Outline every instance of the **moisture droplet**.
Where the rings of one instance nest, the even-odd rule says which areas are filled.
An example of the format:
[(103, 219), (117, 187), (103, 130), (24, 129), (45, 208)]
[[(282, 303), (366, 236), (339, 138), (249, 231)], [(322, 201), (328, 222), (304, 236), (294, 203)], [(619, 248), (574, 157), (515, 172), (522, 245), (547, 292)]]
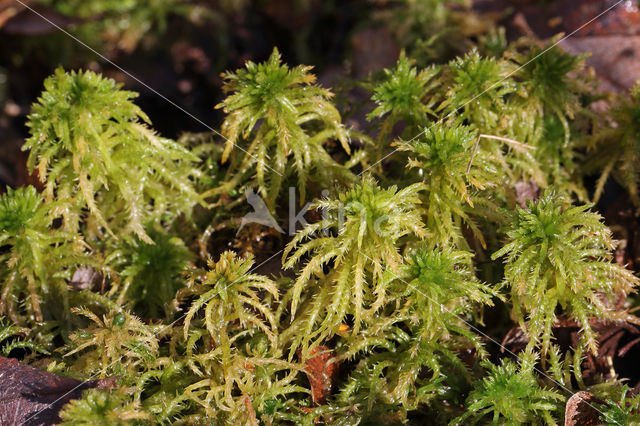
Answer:
[(120, 326), (124, 325), (125, 321), (125, 316), (121, 313), (119, 313), (115, 315), (112, 322), (114, 326)]

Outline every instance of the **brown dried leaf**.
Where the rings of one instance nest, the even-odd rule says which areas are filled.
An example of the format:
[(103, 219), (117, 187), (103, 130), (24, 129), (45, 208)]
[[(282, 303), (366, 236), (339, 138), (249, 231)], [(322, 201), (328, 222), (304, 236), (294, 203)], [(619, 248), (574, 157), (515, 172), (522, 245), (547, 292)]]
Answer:
[(61, 407), (71, 400), (79, 398), (83, 390), (91, 388), (107, 389), (115, 387), (116, 378), (112, 378), (82, 382), (72, 378), (60, 376), (33, 368), (20, 363), (14, 359), (0, 357), (0, 425), (47, 425), (54, 424), (60, 421), (58, 414)]
[(566, 404), (565, 417), (565, 426), (586, 426), (599, 424), (599, 412), (593, 406), (593, 404), (600, 404), (605, 402), (603, 401), (587, 391), (580, 391), (569, 398)]
[(329, 395), (331, 390), (332, 384), (337, 372), (338, 368), (337, 362), (330, 362), (333, 358), (332, 351), (326, 346), (319, 346), (311, 351), (311, 357), (306, 361), (305, 366), (307, 376), (311, 386), (312, 399), (314, 403), (319, 404), (323, 403)]

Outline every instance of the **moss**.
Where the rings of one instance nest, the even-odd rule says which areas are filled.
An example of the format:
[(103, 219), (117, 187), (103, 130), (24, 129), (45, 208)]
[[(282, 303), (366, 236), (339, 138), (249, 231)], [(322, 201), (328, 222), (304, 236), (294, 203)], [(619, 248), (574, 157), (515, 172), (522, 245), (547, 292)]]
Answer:
[[(553, 326), (558, 308), (577, 320), (581, 328), (581, 346), (597, 353), (597, 339), (590, 322), (593, 318), (637, 322), (635, 318), (623, 311), (612, 309), (609, 304), (616, 296), (630, 294), (638, 284), (638, 278), (622, 266), (611, 262), (614, 245), (609, 229), (603, 224), (600, 216), (588, 210), (590, 206), (570, 206), (565, 198), (548, 191), (538, 201), (528, 203), (528, 209), (517, 208), (507, 230), (507, 242), (502, 249), (492, 255), (493, 259), (506, 256), (504, 285), (510, 289), (515, 319), (530, 336), (529, 348), (540, 347), (543, 355), (547, 354), (551, 344)], [(603, 301), (603, 296), (609, 298), (609, 303)]]
[[(509, 46), (499, 31), (478, 48), (440, 65), (424, 68), (403, 53), (395, 65), (367, 83), (371, 90), (370, 135), (345, 128), (330, 91), (317, 85), (310, 67), (285, 65), (276, 49), (265, 63), (248, 62), (242, 69), (224, 74), (222, 141), (214, 135), (185, 135), (176, 142), (156, 135), (143, 111), (134, 102), (136, 94), (95, 73), (55, 71), (29, 117), (28, 164), (43, 186), (9, 189), (0, 198), (0, 313), (7, 316), (0, 327), (3, 352), (14, 356), (29, 352), (28, 360), (46, 356), (51, 370), (84, 378), (118, 376), (118, 389), (108, 392), (93, 390), (65, 407), (61, 419), (70, 424), (106, 423), (353, 424), (372, 422), (401, 423), (437, 412), (436, 423), (491, 422), (550, 423), (561, 421), (562, 387), (586, 386), (581, 373), (581, 354), (599, 350), (595, 319), (639, 323), (623, 304), (639, 282), (633, 272), (613, 262), (614, 240), (599, 214), (593, 212), (583, 182), (583, 167), (602, 173), (597, 198), (609, 173), (622, 180), (636, 200), (636, 90), (629, 99), (612, 98), (617, 126), (589, 112), (591, 80), (585, 77), (583, 59), (524, 40)], [(251, 217), (239, 194), (255, 188), (280, 229), (288, 206), (282, 194), (290, 182), (312, 206), (307, 225), (290, 238), (271, 233), (245, 234), (240, 256), (228, 231)], [(512, 324), (521, 327), (529, 343), (513, 362), (493, 350), (491, 340)], [(399, 2), (394, 12), (431, 9), (443, 15), (411, 17), (410, 29), (428, 17), (437, 33), (456, 16), (440, 2)], [(552, 330), (561, 318), (578, 323), (580, 341), (567, 351), (554, 340)], [(619, 393), (607, 400), (606, 418), (624, 419), (637, 413), (637, 401)], [(544, 188), (541, 196), (525, 204), (517, 189), (527, 182)], [(72, 276), (80, 270), (96, 273), (79, 291)], [(511, 309), (513, 323), (488, 323), (502, 309)], [(281, 258), (277, 274), (259, 273), (258, 268)], [(498, 271), (480, 279), (477, 269)], [(559, 382), (543, 379), (542, 371)]]
[(151, 230), (147, 232), (154, 243), (138, 241), (127, 241), (120, 244), (121, 248), (110, 255), (118, 259), (112, 268), (121, 271), (120, 275), (124, 282), (119, 300), (130, 303), (134, 311), (146, 317), (158, 318), (165, 316), (170, 313), (171, 309), (170, 303), (180, 289), (184, 287), (184, 274), (189, 264), (189, 260), (193, 257), (181, 239), (166, 233)]
[(484, 418), (494, 424), (501, 424), (505, 422), (516, 424), (543, 424), (552, 425), (556, 424), (557, 413), (562, 410), (558, 403), (563, 400), (563, 396), (558, 392), (541, 386), (533, 372), (535, 358), (529, 353), (524, 355), (519, 365), (509, 360), (504, 360), (500, 365), (486, 364), (487, 376), (476, 384), (468, 399), (467, 413), (451, 422), (451, 424), (462, 424), (471, 418), (473, 424), (480, 422)]
[[(2, 293), (0, 300), (0, 313), (7, 314), (16, 324), (26, 320), (33, 324), (45, 320), (67, 320), (69, 313), (69, 296), (67, 286), (67, 281), (79, 265), (97, 265), (96, 260), (89, 256), (88, 247), (79, 235), (54, 228), (52, 223), (55, 217), (52, 212), (59, 203), (45, 203), (43, 198), (33, 186), (24, 188), (10, 189), (0, 197), (0, 244), (7, 248), (0, 256), (1, 267), (0, 272), (3, 276)], [(24, 310), (19, 308), (24, 304)]]
[[(395, 187), (383, 190), (371, 178), (332, 199), (318, 201), (315, 208), (325, 212), (326, 219), (309, 226), (297, 233), (284, 251), (285, 267), (292, 268), (305, 254), (310, 256), (297, 278), (287, 299), (291, 301), (291, 316), (296, 316), (305, 284), (316, 275), (322, 281), (312, 297), (312, 313), (301, 317), (300, 328), (295, 330), (294, 347), (320, 341), (335, 333), (347, 314), (353, 315), (354, 325), (353, 333), (357, 334), (363, 320), (373, 320), (378, 308), (385, 299), (385, 282), (384, 273), (386, 269), (397, 270), (402, 260), (398, 252), (399, 241), (406, 236), (424, 238), (427, 234), (416, 210), (418, 185), (413, 185), (400, 190)], [(332, 272), (326, 277), (322, 268), (329, 262), (333, 263)], [(336, 230), (336, 236), (327, 234), (328, 229)]]
[(120, 235), (134, 234), (148, 243), (152, 241), (144, 230), (144, 224), (150, 221), (189, 212), (189, 208), (202, 200), (193, 187), (192, 178), (200, 173), (193, 165), (198, 158), (173, 141), (160, 137), (148, 127), (149, 119), (132, 101), (137, 94), (123, 90), (113, 81), (90, 71), (66, 73), (60, 68), (45, 81), (45, 90), (32, 109), (28, 124), (31, 135), (22, 149), (30, 150), (27, 163), (30, 170), (37, 169), (40, 181), (45, 185), (45, 195), (48, 201), (55, 199), (61, 203), (57, 213), (62, 216), (67, 231), (78, 232), (83, 208), (91, 213), (90, 232), (101, 236), (100, 227), (104, 227), (110, 235), (115, 236), (113, 228), (117, 228)]
[(280, 53), (275, 48), (268, 61), (260, 64), (248, 62), (244, 68), (234, 73), (228, 72), (223, 75), (225, 82), (222, 90), (231, 94), (216, 108), (222, 108), (227, 115), (221, 130), (225, 138), (225, 150), (221, 159), (224, 164), (235, 151), (235, 156), (231, 160), (229, 180), (219, 188), (213, 189), (212, 194), (218, 195), (236, 187), (245, 174), (255, 175), (255, 183), (259, 192), (272, 210), (286, 176), (293, 170), (297, 176), (297, 186), (304, 201), (308, 183), (313, 177), (322, 175), (322, 170), (328, 168), (335, 171), (333, 176), (349, 176), (349, 172), (334, 160), (324, 146), (330, 139), (337, 138), (348, 155), (352, 151), (348, 142), (348, 133), (342, 125), (339, 112), (329, 100), (334, 96), (330, 91), (313, 84), (317, 78), (310, 71), (312, 67), (302, 66), (291, 68), (281, 62)]

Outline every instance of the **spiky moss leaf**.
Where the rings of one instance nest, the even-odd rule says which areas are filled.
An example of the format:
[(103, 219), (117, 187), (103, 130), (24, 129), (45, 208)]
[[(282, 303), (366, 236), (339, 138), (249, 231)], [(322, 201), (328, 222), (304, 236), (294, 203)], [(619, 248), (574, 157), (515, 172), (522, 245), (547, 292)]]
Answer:
[(466, 121), (486, 133), (494, 133), (499, 127), (502, 117), (505, 113), (505, 97), (516, 90), (514, 80), (508, 76), (512, 67), (505, 61), (498, 60), (494, 58), (482, 58), (477, 51), (473, 51), (450, 62), (445, 75), (448, 88), (445, 99), (437, 109), (449, 117)]
[(31, 330), (12, 325), (10, 321), (6, 321), (3, 317), (0, 317), (0, 351), (4, 356), (8, 357), (14, 349), (29, 350), (34, 353), (50, 354), (49, 352), (41, 346), (29, 339), (23, 336)]
[(400, 274), (392, 278), (385, 313), (369, 324), (356, 336), (346, 343), (339, 345), (340, 359), (353, 358), (360, 353), (361, 360), (340, 396), (351, 399), (370, 415), (378, 410), (371, 405), (380, 402), (389, 410), (413, 410), (444, 393), (452, 376), (459, 380), (471, 382), (468, 369), (457, 355), (458, 351), (474, 348), (481, 356), (484, 352), (480, 339), (470, 330), (464, 319), (471, 316), (483, 304), (492, 305), (491, 297), (496, 293), (488, 286), (478, 281), (474, 276), (471, 261), (471, 253), (423, 247), (406, 255)]
[(237, 186), (246, 175), (255, 175), (255, 182), (261, 195), (266, 199), (269, 207), (273, 208), (283, 183), (290, 170), (295, 172), (301, 197), (304, 201), (307, 183), (314, 175), (321, 176), (329, 170), (333, 173), (325, 184), (330, 184), (335, 178), (354, 180), (349, 171), (335, 161), (323, 146), (329, 139), (338, 139), (346, 152), (350, 153), (347, 134), (341, 123), (340, 114), (330, 101), (333, 95), (329, 90), (314, 85), (315, 76), (309, 72), (312, 67), (304, 66), (291, 68), (281, 63), (280, 53), (275, 49), (267, 61), (259, 64), (247, 62), (244, 69), (225, 73), (223, 90), (231, 94), (216, 108), (222, 108), (227, 115), (221, 130), (227, 140), (222, 158), (223, 164), (234, 152), (242, 157), (232, 160), (226, 184), (212, 191), (212, 195), (219, 195)]
[(615, 388), (619, 393), (614, 400), (612, 396), (605, 399), (605, 403), (599, 404), (594, 404), (594, 408), (599, 412), (601, 421), (606, 424), (613, 425), (633, 425), (640, 424), (640, 395), (629, 395), (630, 388), (625, 384), (620, 387)]
[(535, 143), (535, 149), (531, 152), (544, 176), (547, 187), (551, 187), (558, 191), (574, 194), (579, 200), (584, 202), (589, 198), (586, 190), (583, 185), (582, 176), (584, 169), (581, 164), (584, 156), (577, 152), (583, 142), (576, 138), (571, 138), (568, 144), (565, 140), (566, 131), (560, 118), (556, 114), (546, 113), (533, 120), (535, 131), (538, 135), (528, 139), (529, 143)]
[(582, 92), (583, 80), (576, 78), (576, 74), (581, 71), (584, 66), (587, 55), (572, 55), (555, 46), (556, 38), (546, 45), (541, 47), (532, 47), (524, 53), (511, 55), (513, 61), (518, 65), (517, 72), (513, 75), (519, 83), (521, 92), (525, 98), (523, 102), (532, 106), (534, 110), (540, 113), (544, 112), (543, 107), (550, 113), (555, 114), (566, 125), (566, 117), (572, 118), (579, 105), (578, 95)]
[(193, 205), (202, 200), (193, 187), (192, 178), (200, 173), (194, 166), (197, 158), (175, 142), (158, 136), (147, 126), (149, 119), (132, 101), (138, 94), (120, 89), (120, 85), (91, 71), (67, 72), (58, 67), (54, 75), (45, 80), (45, 90), (32, 108), (28, 123), (31, 135), (22, 150), (30, 150), (28, 161), (29, 170), (37, 169), (40, 180), (44, 183), (47, 201), (55, 199), (65, 202), (56, 212), (64, 218), (65, 228), (74, 231), (80, 229), (81, 209), (87, 208), (97, 223), (113, 234), (112, 228), (123, 234), (133, 233), (147, 242), (151, 241), (143, 227), (143, 223), (183, 212), (188, 213)]
[(401, 141), (397, 143), (399, 150), (409, 152), (410, 158), (407, 167), (418, 170), (417, 179), (421, 178), (424, 184), (422, 195), (425, 222), (435, 237), (436, 242), (444, 246), (459, 245), (463, 240), (461, 225), (466, 225), (473, 231), (476, 238), (484, 244), (484, 237), (472, 218), (474, 201), (483, 206), (489, 205), (489, 195), (480, 191), (497, 185), (501, 167), (498, 161), (483, 149), (474, 146), (479, 142), (477, 133), (468, 126), (448, 126), (437, 123), (421, 131), (419, 137), (407, 142)]
[(236, 347), (231, 357), (225, 358), (222, 354), (222, 349), (218, 347), (194, 356), (189, 361), (190, 367), (202, 378), (186, 388), (184, 393), (190, 402), (196, 403), (202, 418), (221, 424), (260, 424), (259, 420), (270, 425), (276, 420), (283, 420), (299, 411), (299, 400), (294, 399), (310, 391), (296, 384), (296, 380), (303, 367), (277, 358), (246, 356)]
[[(230, 356), (230, 343), (236, 333), (244, 333), (248, 330), (266, 335), (272, 348), (277, 347), (277, 319), (269, 304), (269, 298), (265, 298), (265, 294), (270, 296), (271, 300), (278, 300), (278, 292), (275, 282), (264, 276), (250, 273), (254, 262), (253, 257), (241, 258), (231, 251), (222, 253), (218, 261), (209, 259), (207, 270), (193, 272), (184, 293), (195, 297), (185, 316), (184, 327), (184, 338), (187, 339), (193, 320), (198, 318), (198, 326), (204, 326), (216, 345), (224, 348), (226, 356)], [(203, 310), (205, 315), (196, 317)]]
[[(410, 357), (405, 350), (398, 353), (387, 353), (368, 358), (359, 364), (340, 391), (336, 398), (337, 402), (336, 406), (351, 407), (353, 412), (348, 415), (365, 424), (398, 424), (406, 422), (407, 413), (411, 410), (417, 408), (419, 404), (427, 403), (436, 396), (437, 389), (442, 385), (442, 379), (430, 380), (424, 377), (407, 380), (414, 370), (419, 371), (415, 367), (425, 362), (425, 353)], [(429, 356), (436, 356), (430, 352)]]
[(60, 425), (102, 425), (106, 426), (117, 425), (129, 425), (151, 420), (151, 416), (143, 411), (138, 403), (131, 401), (131, 397), (121, 390), (109, 391), (105, 391), (94, 389), (85, 390), (81, 399), (73, 400), (64, 406), (59, 414), (62, 421)]
[(436, 68), (430, 68), (418, 71), (416, 67), (412, 66), (412, 60), (407, 57), (403, 51), (394, 68), (384, 70), (384, 78), (374, 87), (372, 99), (378, 106), (366, 116), (370, 120), (390, 114), (392, 121), (391, 126), (400, 119), (406, 120), (411, 124), (425, 123), (429, 115), (434, 115), (427, 98), (435, 77), (440, 71)]
[(175, 296), (177, 291), (184, 287), (184, 280), (182, 276), (188, 266), (191, 254), (181, 239), (160, 231), (152, 230), (146, 232), (152, 238), (153, 244), (140, 241), (123, 241), (119, 254), (121, 264), (116, 267), (122, 268), (121, 276), (125, 282), (125, 288), (120, 299), (120, 303), (129, 302), (134, 310), (145, 317), (159, 317), (169, 313), (169, 303)]
[(545, 356), (551, 344), (552, 328), (558, 308), (575, 318), (582, 328), (580, 346), (588, 348), (595, 353), (597, 349), (596, 336), (589, 322), (592, 318), (638, 322), (632, 315), (614, 309), (613, 298), (631, 293), (638, 284), (638, 279), (628, 270), (612, 261), (612, 251), (615, 246), (610, 230), (604, 225), (599, 214), (589, 211), (590, 205), (571, 206), (567, 198), (547, 190), (537, 202), (528, 202), (527, 209), (517, 207), (506, 230), (507, 241), (503, 247), (492, 255), (493, 260), (505, 256), (505, 274), (503, 284), (509, 288), (514, 316), (530, 337), (529, 348), (540, 347)]
[(189, 386), (199, 381), (200, 377), (189, 369), (187, 365), (190, 360), (181, 353), (179, 357), (160, 357), (156, 359), (153, 366), (136, 377), (134, 401), (140, 402), (145, 411), (152, 414), (155, 421), (160, 424), (175, 423), (198, 412), (194, 404), (190, 402), (185, 390)]
[(403, 269), (402, 280), (408, 285), (405, 291), (410, 297), (414, 310), (420, 314), (425, 322), (430, 324), (439, 322), (443, 310), (460, 314), (470, 311), (473, 303), (492, 305), (491, 298), (497, 294), (490, 286), (479, 281), (475, 275), (473, 268), (471, 252), (435, 249), (422, 247), (410, 254)]
[(429, 118), (437, 116), (433, 110), (436, 94), (434, 89), (438, 84), (436, 77), (439, 73), (439, 68), (433, 67), (418, 71), (413, 65), (413, 61), (402, 51), (394, 69), (384, 69), (384, 77), (374, 85), (372, 99), (378, 106), (366, 116), (371, 121), (377, 118), (384, 118), (379, 124), (379, 129), (374, 146), (369, 151), (368, 155), (374, 166), (378, 166), (378, 173), (382, 172), (381, 166), (382, 160), (387, 159), (382, 150), (388, 146), (391, 135), (399, 122), (403, 125), (403, 136), (412, 137), (420, 132), (421, 126), (426, 126), (429, 122)]
[[(184, 322), (185, 362), (191, 372), (196, 375), (195, 380), (186, 386), (184, 393), (185, 399), (195, 404), (203, 415), (218, 422), (257, 424), (258, 418), (267, 423), (287, 411), (294, 411), (296, 404), (291, 394), (302, 394), (310, 392), (296, 384), (297, 375), (303, 370), (301, 366), (282, 360), (282, 349), (278, 339), (278, 319), (274, 312), (273, 305), (278, 299), (278, 290), (275, 283), (267, 277), (250, 273), (254, 263), (253, 257), (242, 258), (228, 250), (216, 261), (209, 259), (207, 269), (192, 271), (187, 287), (179, 292), (178, 299), (191, 299)], [(274, 399), (280, 402), (274, 406)]]
[(508, 99), (506, 125), (503, 134), (507, 136), (535, 147), (532, 154), (540, 170), (539, 174), (531, 171), (531, 166), (514, 164), (523, 180), (532, 179), (543, 188), (552, 185), (557, 189), (574, 193), (582, 200), (589, 199), (582, 185), (581, 178), (582, 168), (576, 169), (572, 163), (581, 156), (582, 135), (578, 132), (591, 128), (595, 119), (592, 115), (581, 110), (581, 101), (588, 103), (594, 100), (590, 93), (595, 89), (594, 78), (583, 71), (586, 55), (575, 56), (565, 52), (556, 46), (557, 38), (554, 38), (546, 46), (517, 44), (504, 55), (516, 66), (513, 72), (513, 77), (517, 83), (518, 91)]
[(521, 358), (520, 366), (508, 359), (503, 359), (501, 365), (495, 365), (488, 362), (484, 364), (487, 371), (485, 377), (475, 383), (475, 388), (470, 394), (467, 400), (466, 413), (451, 422), (451, 425), (465, 424), (470, 421), (474, 424), (487, 421), (493, 424), (512, 424), (555, 425), (563, 402), (565, 398), (557, 391), (545, 388), (540, 385), (534, 374), (535, 357), (530, 353), (526, 353)]
[(451, 386), (460, 386), (461, 382), (471, 383), (468, 368), (458, 357), (458, 352), (474, 348), (482, 355), (483, 351), (481, 341), (468, 328), (463, 319), (475, 309), (474, 302), (490, 304), (492, 291), (489, 287), (481, 284), (472, 276), (469, 257), (466, 253), (424, 249), (408, 256), (401, 275), (394, 277), (385, 311), (349, 340), (338, 343), (339, 359), (360, 359), (359, 363), (341, 390), (338, 399), (342, 405), (349, 404), (358, 408), (358, 418), (379, 421), (393, 413), (402, 418), (411, 410), (415, 410), (440, 398), (444, 398)]
[(159, 343), (153, 329), (138, 318), (125, 311), (110, 311), (101, 318), (90, 310), (83, 308), (73, 308), (71, 312), (87, 318), (92, 322), (88, 327), (75, 332), (70, 336), (71, 344), (66, 348), (62, 348), (65, 357), (77, 356), (72, 368), (77, 368), (85, 374), (94, 375), (98, 374), (102, 377), (118, 375), (124, 383), (132, 383), (138, 374), (151, 366), (158, 355)]
[(436, 340), (454, 347), (474, 346), (479, 353), (484, 352), (476, 335), (469, 330), (470, 321), (477, 318), (484, 305), (493, 306), (493, 297), (499, 297), (496, 290), (476, 278), (473, 267), (471, 252), (457, 251), (449, 249), (433, 248), (427, 244), (405, 255), (405, 261), (399, 279), (394, 283), (392, 296), (400, 302), (410, 319), (410, 328), (414, 337), (430, 340)]
[[(322, 281), (314, 297), (318, 300), (327, 297), (322, 303), (315, 303), (310, 312), (299, 318), (289, 332), (294, 340), (293, 346), (315, 344), (336, 332), (347, 314), (352, 314), (354, 318), (354, 336), (363, 322), (373, 319), (375, 312), (385, 300), (386, 295), (384, 271), (388, 268), (397, 272), (402, 260), (399, 250), (402, 237), (424, 238), (427, 234), (416, 207), (421, 184), (415, 184), (399, 190), (394, 186), (383, 190), (369, 177), (361, 183), (335, 197), (317, 201), (313, 207), (324, 214), (324, 219), (299, 231), (283, 252), (284, 268), (291, 268), (307, 255), (310, 259), (305, 263), (287, 297), (291, 299), (291, 315), (295, 317), (303, 291), (312, 277), (318, 277)], [(332, 262), (331, 272), (325, 276), (323, 268)]]
[(53, 230), (51, 225), (54, 217), (51, 213), (56, 204), (45, 204), (43, 198), (33, 186), (15, 189), (7, 188), (7, 193), (0, 195), (0, 244), (9, 248), (0, 255), (1, 268), (0, 273), (3, 277), (2, 292), (0, 299), (0, 313), (7, 313), (16, 324), (20, 322), (19, 304), (26, 301), (27, 320), (40, 322), (46, 319), (67, 319), (69, 306), (67, 280), (80, 265), (93, 265), (97, 262), (85, 254), (86, 246), (79, 236), (58, 229)]
[(533, 147), (525, 144), (529, 139), (520, 140), (522, 135), (527, 136), (533, 132), (539, 140), (541, 131), (535, 132), (537, 128), (531, 129), (532, 121), (537, 124), (538, 115), (534, 113), (526, 114), (521, 104), (515, 105), (511, 99), (523, 97), (514, 76), (517, 66), (514, 62), (505, 59), (482, 56), (475, 49), (462, 57), (458, 57), (442, 69), (440, 82), (447, 89), (443, 100), (435, 110), (440, 116), (440, 122), (453, 126), (464, 124), (469, 126), (483, 136), (479, 152), (484, 151), (492, 160), (501, 164), (501, 168), (506, 176), (506, 182), (512, 185), (519, 180), (534, 180), (538, 185), (546, 187), (546, 180), (530, 151)]
[[(50, 221), (47, 217), (42, 215), (43, 211), (41, 208), (43, 200), (34, 187), (30, 186), (25, 188), (19, 188), (15, 190), (9, 187), (6, 188), (6, 194), (0, 197), (0, 228), (5, 236), (12, 235), (17, 235), (26, 229), (35, 228), (45, 229), (49, 225)], [(39, 217), (36, 216), (40, 213)]]

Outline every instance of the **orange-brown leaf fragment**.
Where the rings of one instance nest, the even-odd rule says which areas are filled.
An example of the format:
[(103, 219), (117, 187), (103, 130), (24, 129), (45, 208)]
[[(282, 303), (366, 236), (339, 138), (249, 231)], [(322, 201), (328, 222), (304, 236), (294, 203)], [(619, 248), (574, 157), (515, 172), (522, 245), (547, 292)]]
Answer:
[(306, 361), (305, 366), (307, 376), (310, 383), (312, 399), (314, 403), (319, 404), (323, 403), (330, 393), (333, 381), (337, 372), (338, 366), (337, 362), (330, 362), (333, 358), (332, 351), (326, 346), (320, 346), (313, 349), (311, 353), (312, 356)]
[(599, 414), (593, 405), (594, 404), (604, 402), (589, 392), (584, 391), (580, 391), (571, 396), (566, 403), (565, 418), (565, 426), (594, 425), (599, 423)]

